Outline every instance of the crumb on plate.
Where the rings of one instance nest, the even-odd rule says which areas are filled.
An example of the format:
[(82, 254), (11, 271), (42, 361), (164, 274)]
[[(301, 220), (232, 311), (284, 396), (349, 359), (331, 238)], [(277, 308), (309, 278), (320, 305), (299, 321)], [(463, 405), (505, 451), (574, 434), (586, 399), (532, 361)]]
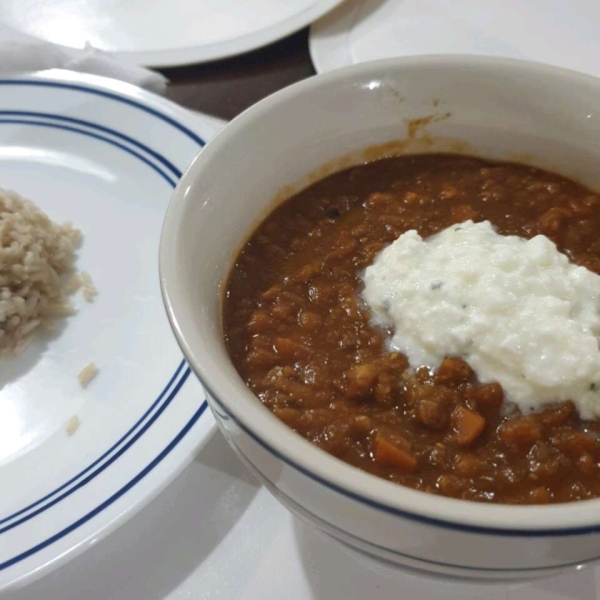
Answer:
[(92, 362), (82, 369), (78, 376), (78, 380), (82, 387), (87, 387), (88, 384), (94, 379), (98, 372), (98, 369), (95, 364)]
[(72, 435), (77, 431), (81, 423), (79, 418), (76, 414), (70, 418), (65, 427), (65, 432), (66, 430), (67, 435), (71, 436)]

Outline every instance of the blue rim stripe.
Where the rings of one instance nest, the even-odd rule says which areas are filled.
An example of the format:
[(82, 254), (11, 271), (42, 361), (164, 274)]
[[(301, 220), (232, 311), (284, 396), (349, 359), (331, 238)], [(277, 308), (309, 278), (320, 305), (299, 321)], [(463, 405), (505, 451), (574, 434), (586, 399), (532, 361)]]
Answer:
[[(97, 469), (81, 480), (62, 494), (55, 496), (56, 490), (50, 495), (55, 497), (49, 502), (45, 504), (36, 510), (17, 520), (1, 528), (0, 529), (0, 534), (5, 533), (26, 522), (55, 505), (94, 479), (104, 471), (131, 447), (152, 425), (162, 414), (170, 404), (174, 397), (174, 394), (170, 394), (158, 409), (130, 439), (116, 452)], [(187, 368), (180, 380), (177, 384), (174, 389), (178, 390), (189, 375), (191, 369)]]
[(183, 175), (180, 170), (162, 155), (140, 142), (122, 133), (110, 128), (88, 121), (80, 119), (68, 117), (51, 113), (8, 110), (0, 110), (0, 117), (29, 117), (41, 119), (51, 119), (72, 124), (85, 126), (106, 133), (108, 133), (133, 145), (146, 152), (170, 170), (173, 175), (178, 179)]
[(62, 130), (81, 134), (105, 142), (118, 148), (132, 155), (142, 161), (160, 175), (171, 187), (175, 187), (176, 183), (156, 165), (146, 158), (134, 150), (117, 141), (111, 139), (89, 131), (76, 128), (71, 126), (48, 122), (34, 121), (30, 121), (23, 119), (0, 119), (0, 124), (13, 124), (37, 126)]
[(489, 527), (462, 524), (417, 514), (391, 506), (387, 505), (346, 489), (325, 479), (302, 466), (293, 460), (283, 455), (251, 430), (224, 406), (204, 380), (196, 373), (207, 393), (217, 406), (225, 413), (246, 433), (265, 450), (308, 478), (340, 495), (379, 511), (406, 519), (445, 529), (454, 530), (472, 534), (482, 534), (503, 537), (522, 537), (526, 538), (572, 536), (600, 533), (600, 525), (585, 527), (530, 530), (510, 529), (497, 529)]
[[(94, 509), (67, 527), (28, 550), (0, 564), (0, 571), (1, 571), (18, 563), (49, 546), (67, 535), (87, 522), (112, 504), (132, 488), (152, 471), (178, 444), (182, 440), (192, 427), (198, 420), (207, 408), (207, 404), (205, 400), (188, 422), (173, 439), (149, 464), (124, 486)], [(188, 370), (185, 377), (179, 383), (177, 387), (171, 394), (175, 396), (191, 371)]]
[(202, 147), (206, 144), (197, 134), (174, 119), (163, 114), (157, 110), (135, 100), (127, 98), (115, 93), (89, 87), (83, 85), (49, 81), (18, 79), (0, 79), (0, 85), (9, 85), (43, 87), (65, 89), (82, 92), (107, 98), (117, 101), (119, 103), (131, 106), (154, 116), (170, 125), (182, 133)]
[(51, 497), (60, 492), (87, 473), (103, 460), (131, 435), (131, 434), (146, 418), (154, 409), (171, 387), (185, 365), (185, 361), (182, 360), (175, 372), (159, 396), (139, 419), (125, 434), (102, 455), (83, 470), (62, 485), (38, 500), (18, 511), (0, 520), (0, 526), (13, 519), (34, 508)]
[[(318, 523), (325, 532), (329, 528), (341, 535), (353, 539), (356, 543), (369, 546), (377, 550), (381, 551), (430, 566), (429, 571), (434, 567), (443, 567), (458, 570), (477, 572), (485, 572), (503, 574), (518, 572), (554, 571), (565, 568), (578, 566), (584, 563), (589, 563), (600, 560), (600, 555), (588, 559), (551, 566), (498, 568), (490, 567), (475, 567), (439, 561), (418, 557), (365, 540), (326, 521), (294, 500), (280, 489), (259, 469), (250, 461), (241, 449), (237, 446), (237, 450), (247, 465), (259, 480), (266, 482), (266, 486), (276, 497), (279, 495), (285, 498), (286, 502), (293, 507), (293, 510), (299, 513), (308, 520)], [(365, 551), (355, 547), (343, 539), (335, 538), (354, 550)]]

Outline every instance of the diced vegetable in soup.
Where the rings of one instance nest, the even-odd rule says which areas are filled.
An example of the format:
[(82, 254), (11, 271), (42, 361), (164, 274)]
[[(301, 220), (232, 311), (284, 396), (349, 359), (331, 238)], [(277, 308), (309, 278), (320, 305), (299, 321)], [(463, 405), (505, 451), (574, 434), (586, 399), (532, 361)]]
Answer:
[[(562, 502), (600, 497), (600, 353), (598, 349), (600, 293), (600, 195), (564, 177), (527, 166), (452, 155), (421, 155), (384, 159), (342, 171), (312, 185), (274, 210), (249, 239), (230, 274), (224, 306), (224, 329), (230, 355), (238, 371), (263, 404), (292, 429), (327, 452), (352, 465), (393, 482), (435, 494), (478, 501), (523, 504)], [(377, 276), (377, 292), (369, 293), (370, 275)], [(451, 238), (452, 227), (464, 229)]]

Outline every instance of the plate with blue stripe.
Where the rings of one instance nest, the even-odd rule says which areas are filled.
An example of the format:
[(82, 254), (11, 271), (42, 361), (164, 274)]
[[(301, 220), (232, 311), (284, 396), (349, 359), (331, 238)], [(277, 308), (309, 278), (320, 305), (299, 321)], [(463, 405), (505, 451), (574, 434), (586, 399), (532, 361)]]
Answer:
[[(99, 292), (92, 304), (75, 295), (75, 314), (59, 321), (54, 332), (37, 336), (22, 355), (2, 361), (0, 369), (0, 590), (20, 586), (71, 558), (120, 525), (163, 489), (188, 463), (215, 426), (202, 389), (186, 364), (170, 329), (161, 301), (158, 270), (158, 246), (164, 210), (183, 170), (220, 126), (214, 119), (193, 114), (161, 98), (127, 84), (98, 77), (54, 71), (36, 76), (0, 80), (0, 185), (34, 201), (54, 222), (72, 222), (84, 235), (77, 257), (77, 268), (89, 272)], [(78, 383), (78, 372), (93, 361), (99, 373), (86, 388)]]

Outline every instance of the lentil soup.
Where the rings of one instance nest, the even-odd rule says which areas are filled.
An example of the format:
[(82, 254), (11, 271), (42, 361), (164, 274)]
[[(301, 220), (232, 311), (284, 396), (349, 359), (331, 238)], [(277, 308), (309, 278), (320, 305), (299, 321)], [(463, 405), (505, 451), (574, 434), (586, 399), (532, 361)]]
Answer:
[(276, 208), (251, 236), (238, 257), (229, 278), (224, 306), (224, 332), (231, 359), (244, 380), (264, 405), (293, 430), (327, 452), (352, 465), (396, 483), (432, 493), (471, 500), (518, 504), (535, 504), (572, 501), (600, 496), (600, 422), (582, 420), (569, 400), (526, 415), (505, 400), (502, 386), (495, 382), (481, 383), (463, 357), (447, 356), (436, 371), (425, 368), (410, 369), (405, 355), (387, 350), (386, 342), (391, 332), (374, 325), (371, 312), (361, 299), (362, 274), (382, 249), (408, 230), (415, 229), (425, 238), (459, 222), (489, 220), (501, 234), (529, 238), (543, 233), (575, 263), (600, 274), (600, 195), (559, 175), (524, 165), (453, 155), (432, 154), (387, 158), (336, 173), (312, 185)]

